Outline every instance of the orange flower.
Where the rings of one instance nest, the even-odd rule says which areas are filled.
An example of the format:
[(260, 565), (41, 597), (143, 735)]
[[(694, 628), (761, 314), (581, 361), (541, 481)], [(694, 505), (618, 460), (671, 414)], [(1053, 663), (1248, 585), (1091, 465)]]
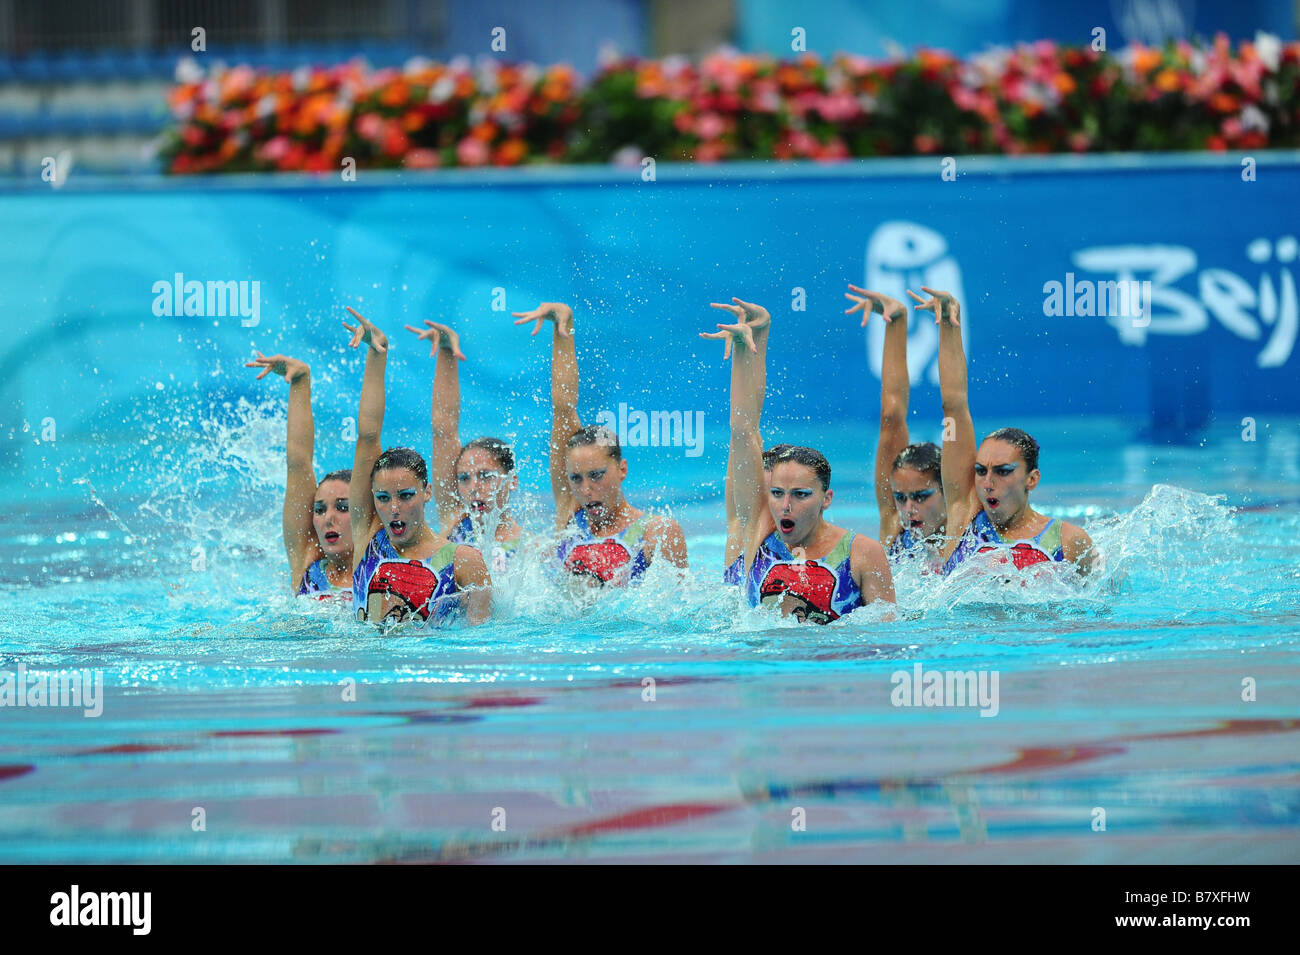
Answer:
[(1209, 105), (1218, 112), (1227, 114), (1236, 112), (1239, 107), (1237, 99), (1229, 94), (1220, 92), (1215, 94), (1210, 98)]
[(1075, 92), (1077, 88), (1076, 80), (1070, 74), (1063, 72), (1059, 72), (1054, 75), (1053, 82), (1055, 87), (1060, 95), (1067, 96)]
[(1162, 61), (1162, 54), (1157, 50), (1145, 48), (1138, 48), (1134, 55), (1134, 66), (1139, 75), (1147, 74), (1159, 66)]
[(470, 130), (469, 137), (485, 143), (489, 143), (497, 136), (498, 130), (497, 126), (490, 122), (486, 122), (475, 125), (477, 126)]
[(754, 57), (741, 55), (734, 62), (734, 70), (743, 80), (747, 80), (753, 77), (757, 72), (757, 64)]
[(516, 165), (528, 154), (528, 147), (524, 140), (517, 138), (511, 138), (500, 145), (496, 150), (493, 161), (497, 165)]
[(1165, 68), (1155, 77), (1155, 85), (1161, 92), (1170, 93), (1178, 91), (1181, 85), (1181, 80), (1178, 72), (1171, 68)]
[(953, 58), (944, 51), (925, 49), (918, 50), (917, 60), (920, 67), (924, 70), (939, 72), (954, 62)]
[(396, 79), (390, 83), (381, 91), (380, 100), (382, 105), (395, 109), (403, 106), (410, 100), (410, 87), (403, 79)]

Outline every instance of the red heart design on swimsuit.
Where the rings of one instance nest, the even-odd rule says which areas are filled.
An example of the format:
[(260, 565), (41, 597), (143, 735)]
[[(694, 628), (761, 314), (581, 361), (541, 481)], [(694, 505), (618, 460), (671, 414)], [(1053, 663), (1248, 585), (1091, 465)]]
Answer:
[(367, 594), (386, 593), (400, 598), (408, 604), (409, 608), (427, 621), (430, 613), (429, 604), (438, 585), (437, 575), (418, 560), (412, 560), (408, 562), (386, 561), (379, 566), (371, 578)]
[[(1026, 542), (1019, 542), (1010, 548), (1011, 561), (1018, 570), (1039, 563), (1048, 562), (1052, 559), (1040, 549)], [(979, 549), (978, 554), (997, 552), (1001, 548), (987, 547)], [(1007, 563), (1007, 559), (1004, 555), (1000, 562)]]
[(805, 564), (774, 564), (768, 571), (763, 580), (760, 590), (760, 599), (789, 593), (802, 599), (818, 611), (827, 615), (831, 619), (837, 619), (839, 615), (831, 609), (837, 577), (830, 570), (814, 561), (809, 561)]
[(630, 555), (624, 545), (613, 539), (606, 539), (599, 542), (576, 545), (565, 559), (565, 566), (571, 573), (596, 577), (603, 583), (607, 583), (613, 579), (619, 570), (630, 562)]

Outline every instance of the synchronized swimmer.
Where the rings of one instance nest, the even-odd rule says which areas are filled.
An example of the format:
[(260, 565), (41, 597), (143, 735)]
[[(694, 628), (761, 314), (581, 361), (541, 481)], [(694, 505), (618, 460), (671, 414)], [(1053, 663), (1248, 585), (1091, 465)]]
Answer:
[[(623, 494), (629, 465), (611, 428), (582, 424), (578, 412), (579, 373), (571, 307), (545, 301), (533, 310), (513, 313), (517, 325), (552, 326), (549, 473), (556, 514), (552, 532), (527, 532), (509, 510), (518, 482), (515, 454), (506, 440), (484, 436), (461, 444), (459, 363), (466, 360), (454, 329), (433, 321), (405, 328), (430, 345), (435, 362), (432, 389), (432, 471), (421, 453), (406, 447), (382, 447), (388, 337), (351, 307), (350, 348), (366, 347), (353, 466), (315, 477), (310, 368), (301, 361), (284, 355), (258, 356), (246, 366), (284, 377), (290, 385), (283, 532), (292, 588), (301, 596), (349, 599), (356, 619), (391, 628), (397, 624), (485, 623), (492, 616), (493, 573), (501, 579), (524, 548), (542, 554), (557, 579), (597, 599), (603, 588), (633, 586), (660, 560), (680, 574), (688, 568), (686, 539), (677, 521), (633, 506)], [(907, 307), (896, 299), (849, 284), (850, 314), (879, 315), (886, 325), (881, 382), (881, 414), (874, 469), (880, 523), (877, 536), (830, 524), (825, 513), (834, 499), (830, 462), (816, 448), (783, 443), (764, 451), (760, 432), (771, 316), (763, 306), (740, 300), (711, 304), (732, 317), (700, 337), (722, 341), (730, 363), (730, 438), (725, 482), (726, 530), (723, 581), (737, 586), (750, 606), (775, 607), (802, 622), (828, 623), (873, 603), (894, 604), (893, 568), (918, 561), (923, 581), (961, 572), (999, 573), (1044, 562), (1071, 563), (1084, 575), (1098, 563), (1092, 541), (1081, 528), (1034, 512), (1027, 498), (1040, 481), (1037, 441), (1016, 427), (995, 430), (977, 446), (968, 399), (959, 305), (950, 293), (922, 287), (929, 300), (908, 291), (918, 312), (931, 311), (939, 328), (939, 370), (945, 429), (943, 445), (908, 443)], [(426, 524), (425, 507), (434, 501), (438, 525)]]

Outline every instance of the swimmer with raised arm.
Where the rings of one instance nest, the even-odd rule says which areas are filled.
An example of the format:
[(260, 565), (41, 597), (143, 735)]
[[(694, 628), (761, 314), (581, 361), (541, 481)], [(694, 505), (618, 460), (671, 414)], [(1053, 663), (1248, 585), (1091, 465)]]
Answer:
[(917, 311), (931, 310), (939, 327), (939, 368), (944, 417), (953, 421), (953, 440), (947, 442), (942, 458), (942, 476), (951, 532), (942, 552), (945, 574), (976, 555), (988, 555), (985, 559), (1022, 568), (1039, 563), (1069, 561), (1086, 573), (1096, 558), (1089, 535), (1075, 525), (1039, 514), (1029, 504), (1028, 495), (1039, 484), (1038, 443), (1023, 430), (1003, 427), (987, 436), (977, 449), (968, 398), (967, 372), (960, 326), (960, 306), (950, 293), (922, 287), (930, 297), (927, 301), (909, 290)]
[(433, 493), (424, 459), (410, 448), (391, 448), (381, 453), (381, 436), (385, 405), (385, 378), (388, 343), (385, 335), (355, 310), (348, 308), (358, 325), (343, 324), (353, 335), (349, 347), (367, 346), (350, 493), (350, 514), (354, 553), (353, 604), (358, 619), (387, 626), (407, 621), (440, 623), (463, 614), (472, 625), (484, 622), (490, 614), (490, 579), (482, 554), (472, 547), (455, 544), (426, 524), (423, 510)]
[(740, 363), (731, 402), (731, 453), (735, 468), (735, 499), (744, 545), (746, 595), (751, 605), (780, 606), (782, 613), (807, 622), (828, 623), (876, 600), (895, 602), (891, 570), (883, 549), (877, 541), (829, 523), (823, 514), (832, 503), (831, 467), (822, 453), (807, 447), (792, 447), (774, 456), (769, 487), (764, 487), (762, 445), (758, 425), (758, 402), (754, 400), (758, 360), (747, 318), (757, 306), (734, 299), (735, 305), (712, 304), (733, 314), (735, 321), (717, 328), (733, 335), (732, 361)]
[(311, 375), (307, 363), (284, 355), (265, 356), (259, 352), (256, 359), (244, 367), (262, 368), (258, 381), (272, 373), (284, 377), (290, 388), (287, 422), (286, 462), (287, 468), (285, 497), (282, 515), (282, 533), (290, 569), (290, 583), (297, 595), (325, 599), (332, 596), (347, 598), (351, 593), (353, 547), (349, 524), (349, 494), (350, 470), (345, 469), (329, 472), (317, 483), (314, 468), (314, 421), (311, 403)]
[(566, 304), (545, 302), (529, 312), (514, 312), (516, 326), (535, 322), (532, 334), (536, 335), (546, 321), (552, 322), (552, 423), (549, 454), (550, 479), (556, 507), (556, 528), (562, 533), (556, 556), (568, 574), (597, 586), (626, 584), (640, 579), (651, 564), (660, 559), (685, 570), (687, 563), (686, 542), (680, 525), (669, 517), (652, 515), (629, 504), (621, 489), (629, 469), (615, 433), (606, 427), (582, 425), (577, 411), (579, 380), (572, 310)]
[[(483, 553), (493, 573), (505, 570), (508, 562), (518, 551), (522, 529), (509, 510), (509, 497), (518, 484), (513, 450), (505, 441), (494, 437), (478, 437), (462, 446), (459, 435), (460, 403), (459, 362), (465, 360), (456, 332), (446, 325), (426, 320), (424, 330), (407, 324), (405, 328), (431, 343), (431, 357), (437, 356), (432, 390), (433, 480), (434, 498), (442, 534), (453, 542), (473, 547)], [(482, 544), (485, 540), (492, 542), (485, 552)]]
[(873, 313), (881, 316), (885, 323), (881, 378), (881, 415), (875, 462), (875, 490), (880, 519), (879, 539), (893, 565), (905, 560), (921, 558), (927, 571), (937, 572), (943, 563), (940, 559), (947, 515), (942, 485), (940, 449), (932, 443), (909, 444), (908, 414), (910, 381), (907, 359), (908, 308), (897, 299), (850, 284), (845, 296), (856, 303), (845, 311), (847, 315), (862, 309), (862, 328)]
[[(766, 346), (770, 325), (770, 316), (766, 309), (752, 304), (746, 308), (744, 322), (749, 327), (750, 335), (747, 344), (752, 340), (756, 365), (752, 381), (738, 382), (738, 365), (733, 362), (731, 368), (731, 388), (734, 394), (740, 388), (749, 388), (754, 392), (745, 399), (755, 403), (757, 416), (760, 422), (766, 387)], [(729, 446), (724, 488), (727, 533), (724, 551), (723, 583), (738, 586), (744, 582), (743, 540), (735, 500), (734, 459)], [(701, 338), (724, 341), (724, 362), (730, 359), (733, 346), (733, 335), (730, 331), (699, 332)], [(788, 444), (780, 444), (763, 452), (763, 479), (766, 486), (770, 479), (772, 461), (777, 454), (792, 446)]]

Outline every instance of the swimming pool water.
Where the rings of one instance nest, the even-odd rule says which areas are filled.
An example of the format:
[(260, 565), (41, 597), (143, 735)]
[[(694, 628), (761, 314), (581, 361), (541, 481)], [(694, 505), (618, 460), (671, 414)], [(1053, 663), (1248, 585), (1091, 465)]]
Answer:
[[(0, 708), (0, 862), (708, 860), (712, 861), (1287, 862), (1300, 856), (1300, 421), (1269, 419), (1251, 444), (1227, 421), (1193, 447), (1146, 446), (1113, 419), (1045, 419), (1023, 423), (1044, 445), (1038, 509), (1083, 524), (1107, 553), (1107, 573), (1083, 589), (1048, 580), (1032, 588), (954, 579), (937, 588), (899, 575), (899, 620), (869, 608), (828, 627), (803, 627), (737, 609), (720, 576), (722, 440), (696, 460), (675, 449), (631, 449), (627, 495), (635, 505), (668, 507), (686, 529), (693, 575), (684, 588), (662, 578), (584, 611), (533, 579), (502, 600), (490, 626), (383, 639), (327, 607), (286, 597), (278, 521), (283, 479), (283, 405), (263, 407), (208, 410), (143, 442), (129, 434), (69, 436), (40, 449), (38, 465), (7, 476), (2, 488), (22, 505), (0, 517), (0, 578), (11, 610), (0, 629), (0, 671), (101, 670), (106, 688), (102, 717), (62, 708)], [(869, 482), (874, 425), (815, 430), (835, 469), (833, 521), (870, 534), (877, 524)], [(920, 662), (928, 669), (996, 671), (1000, 694), (995, 718), (970, 707), (892, 706), (892, 675)], [(546, 523), (542, 461), (524, 461), (520, 509), (526, 526)]]

